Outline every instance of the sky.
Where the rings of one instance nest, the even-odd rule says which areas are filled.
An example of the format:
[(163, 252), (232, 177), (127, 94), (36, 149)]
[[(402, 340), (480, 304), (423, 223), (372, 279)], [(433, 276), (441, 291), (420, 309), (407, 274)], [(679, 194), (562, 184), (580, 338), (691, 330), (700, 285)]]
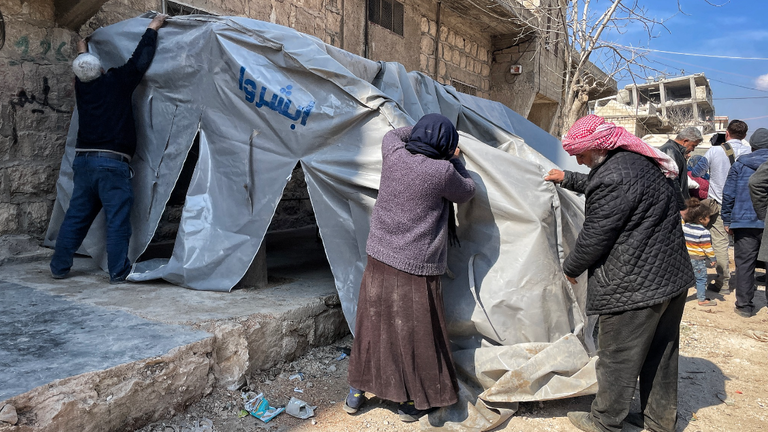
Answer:
[[(638, 0), (639, 4), (647, 8), (649, 16), (659, 19), (665, 19), (666, 30), (658, 26), (653, 32), (656, 37), (649, 41), (644, 30), (636, 26), (630, 28), (623, 34), (610, 34), (603, 38), (617, 43), (656, 50), (713, 56), (761, 58), (765, 60), (747, 60), (728, 58), (716, 58), (653, 52), (648, 53), (646, 61), (669, 76), (677, 76), (703, 72), (710, 81), (716, 115), (746, 121), (749, 126), (748, 136), (756, 129), (761, 127), (768, 128), (768, 0), (679, 0), (683, 12), (678, 11), (677, 0)], [(600, 8), (605, 9), (609, 0), (597, 0)], [(619, 82), (619, 89), (632, 82), (627, 80)], [(723, 5), (716, 7), (709, 4)]]

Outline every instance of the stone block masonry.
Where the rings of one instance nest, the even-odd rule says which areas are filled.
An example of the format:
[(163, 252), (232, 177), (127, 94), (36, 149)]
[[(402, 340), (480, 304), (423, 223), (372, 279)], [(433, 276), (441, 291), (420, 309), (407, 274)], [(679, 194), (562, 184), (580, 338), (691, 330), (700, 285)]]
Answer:
[(74, 33), (55, 26), (54, 1), (32, 0), (23, 2), (1, 2), (0, 9), (5, 27), (5, 40), (0, 42), (0, 133), (0, 235), (23, 233), (42, 236), (46, 228), (55, 197), (55, 185), (63, 152), (70, 119), (74, 105), (73, 80), (70, 63), (76, 53)]
[[(476, 89), (476, 96), (490, 98), (490, 70), (491, 58), (490, 54), (491, 44), (490, 38), (462, 24), (460, 18), (448, 8), (442, 8), (441, 13), (441, 22), (438, 36), (437, 22), (431, 17), (421, 16), (420, 61), (419, 70), (443, 84), (451, 85), (453, 80), (460, 82)], [(435, 56), (435, 49), (437, 43), (437, 56)]]

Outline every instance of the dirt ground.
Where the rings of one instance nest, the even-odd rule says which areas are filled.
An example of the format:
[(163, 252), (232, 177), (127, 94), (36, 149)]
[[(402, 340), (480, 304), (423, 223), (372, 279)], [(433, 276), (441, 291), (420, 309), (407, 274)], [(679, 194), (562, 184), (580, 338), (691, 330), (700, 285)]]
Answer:
[[(714, 307), (701, 308), (696, 304), (695, 289), (690, 290), (681, 328), (678, 431), (695, 432), (718, 431), (734, 431), (743, 432), (768, 430), (768, 322), (765, 287), (759, 286), (754, 301), (759, 308), (752, 318), (743, 318), (733, 313), (735, 294), (709, 294), (720, 303)], [(331, 346), (314, 349), (300, 359), (249, 378), (248, 384), (251, 390), (264, 393), (272, 406), (285, 406), (292, 396), (317, 406), (314, 418), (301, 420), (282, 413), (266, 424), (250, 415), (238, 418), (243, 405), (240, 391), (217, 390), (175, 417), (146, 426), (139, 432), (155, 432), (334, 431), (419, 431), (418, 423), (407, 424), (400, 422), (396, 414), (396, 405), (373, 397), (357, 415), (351, 416), (342, 411), (342, 403), (348, 390), (346, 379), (348, 359), (336, 360), (344, 350), (352, 346), (350, 336)], [(566, 418), (566, 412), (574, 410), (589, 410), (593, 395), (563, 400), (521, 404), (516, 414), (497, 430), (512, 432), (577, 431)], [(624, 432), (636, 432), (638, 428), (626, 424)], [(298, 372), (302, 372), (304, 380), (290, 377)], [(639, 402), (634, 400), (634, 410), (639, 410)]]

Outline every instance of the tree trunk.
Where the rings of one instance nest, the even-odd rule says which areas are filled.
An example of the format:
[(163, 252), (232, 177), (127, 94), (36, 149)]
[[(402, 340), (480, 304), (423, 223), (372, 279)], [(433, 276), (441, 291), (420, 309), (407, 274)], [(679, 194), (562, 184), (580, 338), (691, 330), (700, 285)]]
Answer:
[(561, 137), (565, 135), (570, 127), (581, 117), (585, 106), (588, 101), (588, 93), (578, 90), (573, 100), (567, 105), (566, 111), (565, 120), (561, 126), (560, 133)]

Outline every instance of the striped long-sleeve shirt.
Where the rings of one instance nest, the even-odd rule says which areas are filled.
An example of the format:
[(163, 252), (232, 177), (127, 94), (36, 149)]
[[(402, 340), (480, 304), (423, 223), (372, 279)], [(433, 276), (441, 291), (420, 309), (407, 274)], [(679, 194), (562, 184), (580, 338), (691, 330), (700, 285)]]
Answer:
[(703, 226), (701, 224), (689, 223), (684, 223), (683, 228), (687, 249), (691, 258), (697, 260), (708, 260), (709, 263), (716, 262), (714, 251), (711, 242), (710, 232)]

